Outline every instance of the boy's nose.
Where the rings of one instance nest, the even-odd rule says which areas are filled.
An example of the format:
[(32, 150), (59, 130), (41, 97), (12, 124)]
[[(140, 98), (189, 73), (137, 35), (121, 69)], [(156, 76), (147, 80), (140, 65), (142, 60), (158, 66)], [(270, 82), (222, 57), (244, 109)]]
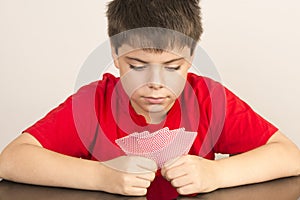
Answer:
[(148, 85), (149, 88), (154, 89), (159, 89), (163, 87), (163, 85), (157, 83), (151, 82), (149, 82)]
[(154, 89), (159, 89), (163, 87), (162, 73), (160, 67), (156, 66), (153, 66), (152, 68), (148, 82), (148, 84), (147, 84), (149, 88)]

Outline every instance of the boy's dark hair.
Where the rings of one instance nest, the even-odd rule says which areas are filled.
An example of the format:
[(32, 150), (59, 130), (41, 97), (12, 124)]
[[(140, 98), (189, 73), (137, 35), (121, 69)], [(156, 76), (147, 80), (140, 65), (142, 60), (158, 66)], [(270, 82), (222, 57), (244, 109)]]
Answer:
[[(156, 51), (160, 51), (170, 47), (182, 47), (186, 46), (191, 47), (191, 54), (202, 33), (202, 27), (200, 13), (199, 0), (113, 0), (108, 5), (107, 13), (108, 23), (108, 34), (111, 38), (111, 42), (117, 53), (117, 51), (120, 46), (125, 43), (135, 47), (139, 47), (147, 49), (156, 49)], [(150, 28), (143, 28), (145, 27), (152, 27)], [(180, 39), (177, 37), (181, 35)], [(147, 48), (150, 46), (154, 48)], [(136, 30), (131, 32), (132, 29)]]

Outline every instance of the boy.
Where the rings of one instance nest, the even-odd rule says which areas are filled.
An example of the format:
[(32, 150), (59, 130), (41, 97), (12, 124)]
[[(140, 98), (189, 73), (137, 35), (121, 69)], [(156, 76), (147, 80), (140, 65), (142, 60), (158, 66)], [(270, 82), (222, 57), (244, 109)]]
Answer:
[[(31, 127), (27, 129), (0, 154), (0, 177), (15, 181), (35, 184), (104, 191), (118, 194), (139, 196), (158, 189), (169, 192), (177, 191), (181, 195), (212, 191), (221, 188), (264, 181), (281, 177), (300, 175), (300, 150), (276, 128), (256, 114), (250, 107), (221, 85), (207, 78), (188, 73), (194, 54), (194, 50), (202, 32), (200, 17), (200, 9), (198, 0), (114, 0), (109, 4), (107, 13), (108, 21), (108, 31), (111, 38), (112, 51), (115, 66), (119, 69), (120, 79), (106, 73), (101, 81), (92, 83), (84, 87)], [(131, 133), (146, 131), (153, 132), (167, 127), (171, 130), (182, 128), (198, 134), (188, 154), (167, 162), (157, 171), (156, 163), (150, 159), (134, 156), (125, 156), (114, 141)], [(228, 158), (214, 161), (214, 153), (240, 154)]]

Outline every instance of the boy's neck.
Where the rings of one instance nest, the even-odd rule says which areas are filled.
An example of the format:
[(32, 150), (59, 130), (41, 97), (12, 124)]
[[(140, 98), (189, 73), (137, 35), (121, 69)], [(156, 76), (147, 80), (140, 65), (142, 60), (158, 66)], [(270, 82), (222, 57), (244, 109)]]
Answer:
[(147, 123), (150, 124), (158, 124), (162, 122), (166, 117), (167, 114), (165, 112), (163, 113), (149, 113), (149, 115), (148, 116), (144, 116), (146, 120)]
[(159, 112), (147, 112), (139, 108), (135, 103), (131, 101), (131, 104), (133, 108), (136, 113), (143, 116), (148, 124), (158, 124), (162, 122), (166, 118), (167, 114), (174, 104), (176, 102), (174, 102), (165, 110), (163, 110)]

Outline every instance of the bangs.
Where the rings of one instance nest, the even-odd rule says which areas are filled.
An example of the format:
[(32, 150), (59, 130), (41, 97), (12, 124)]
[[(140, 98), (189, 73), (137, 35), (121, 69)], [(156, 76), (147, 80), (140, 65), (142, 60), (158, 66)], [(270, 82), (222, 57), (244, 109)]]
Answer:
[(143, 28), (133, 29), (128, 31), (122, 32), (110, 38), (113, 47), (118, 55), (118, 48), (125, 44), (126, 44), (136, 49), (142, 49), (151, 52), (160, 53), (164, 51), (171, 51), (175, 49), (182, 49), (185, 47), (191, 48), (191, 55), (194, 49), (197, 42), (183, 34), (175, 31), (163, 28), (153, 27), (147, 27)]

